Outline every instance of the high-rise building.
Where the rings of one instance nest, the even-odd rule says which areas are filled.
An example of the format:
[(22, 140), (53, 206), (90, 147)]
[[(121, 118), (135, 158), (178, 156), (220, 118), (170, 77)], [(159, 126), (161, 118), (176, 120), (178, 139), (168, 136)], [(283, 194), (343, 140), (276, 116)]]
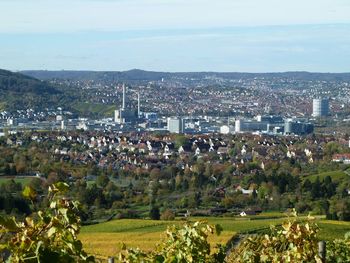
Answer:
[(182, 119), (180, 118), (168, 118), (167, 121), (167, 127), (169, 132), (172, 133), (182, 133), (183, 131), (182, 123)]
[(313, 99), (313, 111), (312, 116), (315, 117), (321, 117), (328, 116), (329, 114), (329, 100), (325, 98), (321, 98), (317, 99)]

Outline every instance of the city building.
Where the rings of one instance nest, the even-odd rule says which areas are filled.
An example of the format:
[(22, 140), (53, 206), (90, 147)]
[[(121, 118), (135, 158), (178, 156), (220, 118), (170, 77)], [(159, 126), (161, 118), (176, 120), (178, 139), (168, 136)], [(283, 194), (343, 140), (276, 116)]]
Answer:
[(182, 133), (183, 131), (182, 119), (180, 118), (168, 118), (167, 121), (167, 127), (169, 132), (172, 133)]
[(325, 98), (319, 98), (317, 99), (313, 99), (313, 111), (312, 116), (315, 117), (324, 117), (329, 115), (329, 100)]
[(236, 133), (245, 132), (267, 131), (268, 125), (268, 123), (267, 122), (263, 122), (251, 120), (236, 120), (235, 123), (235, 131)]
[(61, 120), (61, 130), (65, 130), (66, 128), (65, 121), (63, 120)]
[(17, 120), (12, 118), (8, 118), (10, 119), (7, 119), (7, 125), (10, 126), (16, 126), (17, 124)]
[(287, 134), (291, 134), (302, 135), (312, 133), (314, 130), (314, 125), (310, 123), (295, 119), (286, 119), (285, 122), (284, 129), (284, 133)]
[(143, 113), (145, 119), (149, 121), (156, 121), (158, 118), (158, 114), (153, 112), (147, 112)]
[(283, 116), (269, 115), (257, 115), (256, 118), (258, 122), (266, 122), (270, 124), (276, 124), (283, 123), (284, 121), (282, 117)]

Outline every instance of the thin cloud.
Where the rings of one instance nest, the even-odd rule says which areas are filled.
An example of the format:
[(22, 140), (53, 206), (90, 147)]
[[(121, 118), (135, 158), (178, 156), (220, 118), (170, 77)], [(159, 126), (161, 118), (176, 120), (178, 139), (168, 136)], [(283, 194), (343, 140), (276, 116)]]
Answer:
[(202, 28), (212, 27), (235, 26), (287, 25), (295, 24), (340, 23), (350, 22), (350, 6), (339, 0), (296, 0), (292, 1), (268, 0), (219, 0), (215, 1), (209, 0), (193, 0), (189, 1), (179, 0), (134, 0), (122, 1), (69, 0), (54, 1), (46, 0), (17, 0), (13, 1), (0, 1), (0, 9), (2, 13), (0, 20), (0, 32), (19, 32), (23, 33), (38, 32), (67, 32), (90, 31), (109, 31), (147, 29)]

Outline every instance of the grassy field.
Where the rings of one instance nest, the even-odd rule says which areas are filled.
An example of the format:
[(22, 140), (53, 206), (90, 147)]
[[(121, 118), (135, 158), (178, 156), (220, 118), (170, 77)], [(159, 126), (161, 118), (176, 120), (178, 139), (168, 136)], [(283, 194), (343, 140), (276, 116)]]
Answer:
[[(165, 237), (164, 232), (168, 225), (179, 225), (183, 224), (183, 221), (160, 221), (136, 219), (123, 219), (121, 220), (116, 220), (101, 224), (88, 226), (83, 227), (80, 237), (84, 244), (84, 246), (89, 253), (105, 256), (116, 255), (121, 249), (123, 243), (129, 247), (137, 247), (144, 250), (152, 250), (155, 246), (158, 243)], [(193, 221), (204, 220), (213, 225), (220, 224), (224, 230), (220, 236), (213, 235), (208, 238), (213, 247), (216, 243), (224, 244), (238, 232), (243, 231), (266, 227), (272, 224), (280, 224), (284, 219), (256, 220), (237, 220), (233, 218), (224, 218), (210, 217), (208, 218), (194, 218)]]
[[(123, 243), (128, 247), (136, 247), (148, 251), (153, 249), (165, 236), (164, 232), (169, 225), (180, 225), (184, 223), (183, 221), (160, 221), (136, 219), (124, 219), (120, 220), (116, 220), (101, 224), (88, 226), (83, 227), (79, 237), (82, 240), (87, 251), (92, 254), (105, 256), (116, 255), (121, 249)], [(216, 220), (209, 218), (208, 222), (212, 224), (216, 224), (218, 223), (224, 227), (224, 231), (218, 236), (214, 235), (209, 238), (210, 243), (215, 244), (219, 243), (224, 244), (235, 234), (234, 228), (230, 227), (229, 219), (222, 218), (221, 220)], [(239, 222), (241, 226), (243, 222)]]
[(306, 177), (303, 179), (308, 179), (312, 182), (314, 182), (315, 181), (317, 177), (319, 177), (321, 181), (326, 177), (329, 176), (332, 178), (332, 181), (337, 182), (338, 182), (344, 179), (349, 177), (347, 174), (340, 170), (335, 171), (327, 172), (311, 175)]
[(4, 177), (0, 177), (0, 185), (8, 181), (13, 179), (16, 183), (21, 183), (23, 187), (24, 186), (27, 185), (33, 178), (34, 177), (26, 178), (20, 178), (22, 177), (18, 178), (19, 177), (14, 178)]
[(163, 233), (166, 229), (168, 225), (175, 224), (179, 224), (182, 222), (176, 221), (162, 221), (134, 219), (123, 219), (121, 220), (116, 220), (96, 225), (86, 226), (82, 228), (82, 231), (79, 237), (83, 242), (84, 246), (88, 252), (92, 254), (105, 256), (116, 255), (121, 249), (123, 243), (129, 247), (138, 247), (145, 250), (152, 250), (157, 243), (164, 237)]
[(322, 220), (318, 222), (318, 226), (320, 227), (319, 238), (322, 240), (331, 240), (339, 238), (343, 238), (345, 233), (350, 231), (350, 222), (336, 221), (326, 220)]
[[(105, 257), (115, 255), (120, 251), (123, 244), (129, 247), (136, 247), (148, 251), (153, 249), (165, 236), (164, 232), (168, 225), (180, 225), (184, 222), (179, 220), (171, 221), (161, 221), (137, 219), (121, 219), (95, 225), (84, 226), (79, 237), (82, 241), (87, 252), (96, 255), (100, 255)], [(206, 218), (194, 218), (190, 221), (204, 220), (213, 225), (220, 224), (224, 230), (220, 236), (213, 235), (209, 237), (209, 241), (213, 246), (218, 243), (224, 244), (237, 233), (258, 229), (280, 224), (285, 220), (285, 218), (267, 219), (255, 220), (219, 217), (210, 217)], [(337, 238), (343, 238), (344, 234), (350, 230), (350, 222), (345, 222), (331, 221), (318, 218), (317, 223), (320, 228), (319, 237), (323, 240), (329, 240)]]
[(81, 102), (74, 105), (74, 108), (78, 111), (84, 114), (88, 114), (90, 113), (97, 114), (100, 116), (112, 117), (115, 109), (117, 108), (113, 105), (97, 104)]

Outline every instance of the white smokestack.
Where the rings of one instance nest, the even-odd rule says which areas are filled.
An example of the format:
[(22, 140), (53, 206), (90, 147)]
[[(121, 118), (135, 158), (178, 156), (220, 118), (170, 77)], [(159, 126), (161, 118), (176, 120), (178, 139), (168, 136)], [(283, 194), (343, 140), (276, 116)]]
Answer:
[(138, 94), (138, 117), (140, 117), (140, 91)]
[(123, 90), (122, 105), (122, 109), (125, 109), (126, 99), (126, 91), (125, 84), (123, 84)]

